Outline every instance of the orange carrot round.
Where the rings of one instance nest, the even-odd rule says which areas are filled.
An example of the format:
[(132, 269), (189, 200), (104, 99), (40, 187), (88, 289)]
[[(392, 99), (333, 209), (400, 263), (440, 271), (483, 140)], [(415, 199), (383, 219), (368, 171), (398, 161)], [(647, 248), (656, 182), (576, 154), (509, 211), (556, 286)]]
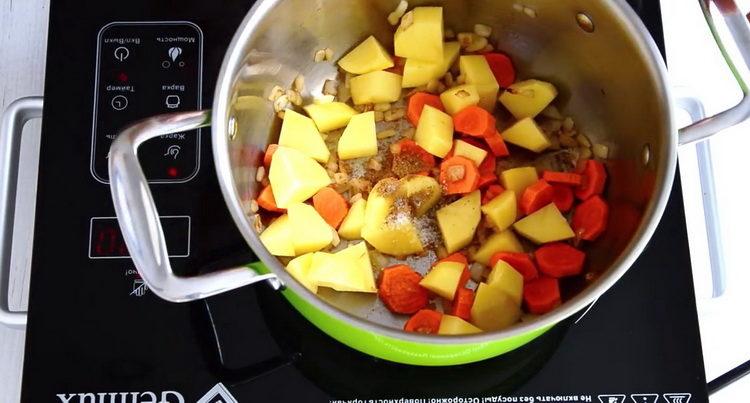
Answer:
[(521, 197), (519, 204), (521, 211), (525, 214), (530, 214), (553, 202), (555, 191), (544, 179), (541, 179), (525, 189)]
[(548, 171), (544, 171), (542, 177), (544, 179), (549, 183), (566, 185), (577, 186), (581, 185), (583, 181), (582, 175), (576, 173), (564, 172)]
[(547, 313), (562, 303), (560, 294), (559, 283), (556, 278), (546, 277), (541, 277), (524, 285), (523, 294), (523, 298), (527, 309), (530, 313), (539, 315)]
[(404, 330), (408, 332), (411, 332), (427, 334), (437, 334), (439, 329), (443, 314), (434, 310), (422, 309), (416, 313), (405, 323)]
[(278, 212), (283, 213), (287, 211), (278, 207), (275, 200), (272, 189), (270, 185), (267, 185), (261, 192), (257, 197), (256, 201), (260, 207), (270, 212)]
[(581, 184), (575, 192), (576, 197), (581, 200), (586, 200), (591, 197), (602, 194), (606, 183), (607, 175), (604, 165), (600, 162), (593, 160), (587, 160), (582, 171), (583, 180)]
[(469, 106), (457, 113), (453, 118), (455, 130), (464, 134), (477, 137), (483, 137), (487, 132), (496, 131), (495, 125), (496, 121), (493, 115), (486, 110), (478, 106)]
[(557, 184), (553, 184), (554, 194), (553, 201), (559, 210), (564, 213), (568, 212), (572, 208), (574, 201), (574, 197), (573, 190), (568, 186)]
[(480, 177), (478, 169), (474, 162), (466, 158), (459, 156), (454, 156), (443, 161), (440, 168), (440, 181), (446, 195), (457, 194), (462, 194), (469, 193), (477, 189)]
[(506, 88), (515, 82), (516, 76), (515, 69), (511, 60), (508, 56), (502, 53), (485, 53), (484, 56), (497, 82), (502, 88)]
[(316, 193), (313, 197), (313, 206), (323, 219), (333, 228), (338, 228), (338, 227), (346, 216), (349, 208), (347, 202), (343, 196), (330, 187), (325, 187)]
[(452, 304), (450, 314), (461, 318), (467, 321), (471, 321), (471, 309), (475, 298), (475, 294), (473, 290), (464, 287), (460, 287), (457, 291)]
[(383, 303), (390, 311), (400, 314), (412, 314), (427, 306), (429, 295), (428, 291), (418, 284), (423, 277), (406, 265), (397, 265), (383, 269), (378, 290), (378, 294)]
[(585, 253), (565, 243), (552, 243), (541, 247), (535, 251), (535, 258), (541, 272), (550, 277), (558, 278), (578, 275), (582, 272), (585, 259)]
[(486, 142), (490, 148), (493, 154), (497, 157), (506, 157), (510, 155), (509, 151), (500, 132), (496, 131), (493, 133), (488, 133), (483, 137)]
[(599, 196), (593, 196), (577, 206), (573, 215), (572, 224), (572, 228), (579, 238), (588, 241), (594, 241), (606, 230), (609, 213), (609, 205)]
[(278, 147), (278, 144), (269, 144), (265, 152), (264, 157), (264, 165), (266, 168), (270, 167), (272, 160), (274, 154)]

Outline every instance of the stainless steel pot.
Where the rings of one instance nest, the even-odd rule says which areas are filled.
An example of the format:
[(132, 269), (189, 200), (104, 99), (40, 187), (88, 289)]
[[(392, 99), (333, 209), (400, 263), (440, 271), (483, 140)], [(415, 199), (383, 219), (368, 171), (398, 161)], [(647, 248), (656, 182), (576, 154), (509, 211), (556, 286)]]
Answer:
[[(243, 206), (258, 193), (254, 166), (268, 143), (273, 142), (279, 124), (267, 95), (275, 84), (286, 88), (299, 73), (306, 78), (305, 100), (321, 92), (324, 81), (336, 77), (335, 63), (314, 63), (313, 52), (330, 46), (339, 56), (372, 33), (384, 44), (392, 44), (392, 29), (385, 17), (397, 6), (398, 0), (263, 0), (256, 2), (238, 30), (228, 50), (215, 89), (213, 110), (158, 116), (130, 126), (113, 142), (109, 162), (112, 193), (117, 214), (130, 253), (144, 281), (156, 295), (173, 302), (191, 301), (264, 280), (282, 292), (311, 321), (337, 339), (361, 351), (390, 360), (421, 365), (442, 365), (469, 362), (500, 354), (533, 339), (548, 328), (591, 303), (621, 277), (646, 246), (663, 213), (676, 170), (678, 144), (696, 141), (745, 119), (750, 113), (748, 97), (733, 109), (678, 131), (672, 118), (673, 103), (662, 58), (645, 28), (624, 0), (571, 0), (565, 1), (523, 0), (523, 5), (536, 12), (529, 13), (514, 7), (515, 1), (477, 0), (410, 1), (410, 6), (425, 4), (444, 6), (447, 26), (457, 32), (471, 30), (474, 22), (494, 26), (493, 41), (513, 57), (521, 76), (548, 79), (561, 90), (560, 103), (593, 141), (609, 145), (612, 157), (607, 163), (610, 179), (608, 198), (611, 208), (611, 231), (591, 249), (589, 264), (597, 271), (598, 280), (553, 312), (502, 331), (462, 337), (444, 337), (404, 333), (400, 321), (386, 313), (371, 313), (371, 304), (358, 295), (338, 294), (315, 296), (290, 277), (278, 260), (265, 250)], [(228, 208), (240, 232), (263, 263), (189, 278), (177, 277), (172, 271), (156, 207), (135, 153), (141, 143), (156, 136), (205, 126), (212, 122), (212, 142), (216, 173)], [(732, 1), (700, 0), (707, 17), (719, 10), (748, 62), (750, 31)]]

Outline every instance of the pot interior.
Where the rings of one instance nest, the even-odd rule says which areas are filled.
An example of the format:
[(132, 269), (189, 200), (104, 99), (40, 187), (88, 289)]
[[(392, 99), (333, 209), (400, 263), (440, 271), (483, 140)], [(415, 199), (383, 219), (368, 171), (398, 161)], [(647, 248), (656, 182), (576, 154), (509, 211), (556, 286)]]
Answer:
[[(590, 275), (567, 289), (586, 288), (568, 304), (568, 315), (602, 292), (626, 270), (630, 260), (626, 257), (640, 251), (636, 240), (651, 233), (658, 220), (659, 207), (669, 193), (674, 166), (675, 142), (662, 68), (642, 26), (634, 22), (637, 18), (624, 1), (569, 0), (565, 1), (526, 0), (521, 3), (533, 12), (525, 12), (518, 1), (476, 0), (412, 1), (408, 5), (440, 5), (444, 7), (445, 26), (456, 32), (471, 32), (476, 22), (493, 27), (492, 41), (515, 62), (520, 79), (537, 78), (554, 83), (561, 92), (557, 103), (564, 115), (573, 117), (577, 125), (592, 141), (609, 147), (607, 198), (611, 207), (609, 229), (603, 237), (587, 250)], [(230, 209), (247, 206), (260, 189), (254, 178), (267, 144), (276, 142), (281, 121), (276, 116), (268, 96), (275, 85), (288, 89), (299, 74), (305, 77), (304, 100), (306, 104), (321, 94), (324, 81), (337, 78), (336, 62), (314, 63), (314, 51), (325, 48), (334, 49), (336, 60), (369, 35), (373, 35), (388, 48), (392, 46), (394, 29), (385, 18), (398, 4), (398, 0), (281, 0), (259, 2), (236, 37), (236, 49), (231, 49), (216, 94), (214, 137), (215, 157), (226, 160), (231, 167), (230, 190), (224, 189)], [(379, 303), (373, 295), (325, 292), (320, 296), (342, 310), (372, 322), (399, 329), (403, 326), (403, 317), (392, 317), (385, 308), (373, 309)], [(235, 220), (250, 244), (271, 269), (279, 274), (286, 283), (294, 283), (280, 264), (263, 249), (253, 229), (252, 221), (240, 211), (234, 211)], [(580, 24), (584, 14), (593, 24), (593, 31)], [(304, 295), (313, 297), (296, 283), (291, 288)]]

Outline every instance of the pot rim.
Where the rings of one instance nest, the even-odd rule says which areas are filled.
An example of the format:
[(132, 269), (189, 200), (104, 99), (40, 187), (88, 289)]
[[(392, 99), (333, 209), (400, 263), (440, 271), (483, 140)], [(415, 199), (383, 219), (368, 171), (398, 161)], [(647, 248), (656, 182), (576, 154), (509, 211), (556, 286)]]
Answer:
[[(622, 277), (644, 250), (659, 223), (671, 193), (677, 164), (677, 131), (673, 114), (669, 113), (665, 117), (668, 134), (663, 155), (665, 167), (657, 176), (655, 189), (659, 189), (654, 200), (644, 212), (642, 222), (631, 241), (620, 256), (597, 281), (551, 312), (503, 330), (462, 336), (441, 336), (412, 333), (372, 322), (341, 310), (309, 291), (290, 276), (276, 257), (272, 256), (261, 243), (240, 203), (240, 198), (234, 186), (228, 148), (227, 124), (232, 88), (236, 72), (244, 62), (243, 44), (247, 42), (253, 30), (273, 7), (282, 0), (259, 0), (252, 7), (240, 25), (229, 46), (219, 74), (215, 91), (212, 115), (212, 146), (216, 172), (224, 199), (235, 223), (250, 247), (269, 270), (277, 275), (290, 290), (326, 314), (376, 334), (414, 343), (427, 344), (467, 344), (486, 343), (519, 336), (557, 323), (575, 314), (596, 300)], [(609, 11), (621, 20), (627, 32), (646, 60), (652, 75), (658, 79), (658, 89), (664, 96), (667, 111), (672, 111), (673, 100), (668, 82), (666, 66), (659, 50), (640, 18), (624, 0), (604, 1)]]

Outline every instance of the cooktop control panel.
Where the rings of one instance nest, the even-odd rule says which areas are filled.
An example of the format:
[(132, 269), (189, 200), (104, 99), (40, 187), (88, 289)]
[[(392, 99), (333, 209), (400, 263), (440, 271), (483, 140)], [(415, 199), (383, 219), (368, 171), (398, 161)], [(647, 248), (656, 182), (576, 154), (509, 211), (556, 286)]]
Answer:
[[(201, 103), (203, 48), (203, 36), (199, 27), (189, 22), (114, 22), (103, 27), (98, 34), (92, 137), (91, 172), (95, 179), (103, 183), (108, 183), (107, 157), (111, 143), (121, 129), (132, 123), (154, 115), (200, 109)], [(146, 176), (151, 183), (179, 183), (189, 181), (197, 174), (200, 164), (200, 130), (165, 135), (146, 142), (139, 149), (138, 153)]]

